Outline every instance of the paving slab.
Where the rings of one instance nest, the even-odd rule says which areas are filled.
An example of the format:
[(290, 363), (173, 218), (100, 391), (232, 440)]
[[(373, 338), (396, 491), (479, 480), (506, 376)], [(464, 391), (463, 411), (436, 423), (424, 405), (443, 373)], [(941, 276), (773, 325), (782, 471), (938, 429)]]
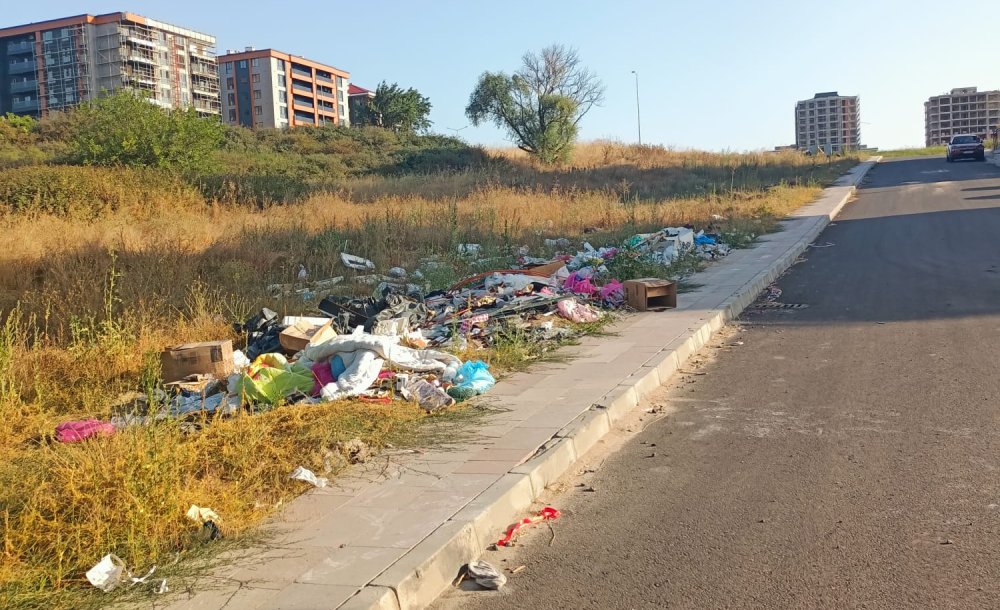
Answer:
[(477, 557), (510, 523), (520, 518), (533, 499), (577, 460), (646, 395), (664, 382), (721, 327), (743, 310), (769, 282), (790, 266), (842, 207), (875, 161), (859, 165), (812, 204), (801, 208), (782, 223), (782, 231), (762, 237), (752, 249), (735, 251), (692, 279), (702, 287), (680, 295), (678, 309), (631, 315), (614, 326), (611, 337), (589, 337), (565, 351), (573, 359), (569, 364), (545, 363), (500, 381), (481, 404), (497, 411), (475, 429), (475, 436), (452, 445), (423, 452), (393, 452), (336, 480), (330, 488), (314, 490), (290, 503), (272, 526), (278, 534), (257, 552), (255, 561), (225, 568), (193, 585), (207, 587), (195, 595), (179, 596), (171, 608), (225, 609), (280, 608), (410, 609), (427, 607), (457, 575), (461, 565)]

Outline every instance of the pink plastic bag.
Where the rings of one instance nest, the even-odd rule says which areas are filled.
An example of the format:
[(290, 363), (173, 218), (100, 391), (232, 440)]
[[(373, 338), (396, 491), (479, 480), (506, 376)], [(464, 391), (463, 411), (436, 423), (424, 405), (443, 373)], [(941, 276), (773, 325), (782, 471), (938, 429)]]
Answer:
[(590, 296), (600, 290), (591, 283), (589, 278), (582, 277), (578, 272), (574, 272), (566, 279), (563, 285), (564, 290), (579, 294)]
[(623, 284), (616, 280), (612, 280), (602, 288), (600, 292), (600, 298), (602, 302), (609, 303), (615, 305), (619, 305), (623, 303), (625, 299)]
[(89, 438), (99, 436), (110, 436), (115, 432), (115, 428), (111, 423), (93, 419), (85, 420), (66, 422), (57, 426), (55, 430), (55, 435), (58, 441), (68, 443), (80, 442)]

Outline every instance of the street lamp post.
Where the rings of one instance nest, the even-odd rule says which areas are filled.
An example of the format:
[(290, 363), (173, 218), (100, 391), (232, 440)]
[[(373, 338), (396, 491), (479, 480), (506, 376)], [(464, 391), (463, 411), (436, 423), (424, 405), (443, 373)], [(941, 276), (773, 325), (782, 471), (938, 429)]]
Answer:
[(636, 98), (637, 130), (638, 128), (638, 143), (641, 147), (642, 144), (641, 133), (640, 101), (639, 94), (639, 82), (638, 75), (637, 71), (633, 70), (630, 72), (635, 76)]

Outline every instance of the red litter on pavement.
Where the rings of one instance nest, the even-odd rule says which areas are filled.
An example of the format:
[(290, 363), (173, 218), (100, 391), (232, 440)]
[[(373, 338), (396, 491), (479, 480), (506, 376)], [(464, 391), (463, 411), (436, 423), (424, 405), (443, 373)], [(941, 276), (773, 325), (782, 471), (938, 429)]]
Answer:
[(497, 541), (497, 546), (510, 546), (517, 532), (524, 526), (536, 524), (544, 521), (557, 519), (561, 514), (557, 509), (550, 507), (545, 507), (536, 515), (532, 517), (527, 517), (509, 527), (503, 537)]

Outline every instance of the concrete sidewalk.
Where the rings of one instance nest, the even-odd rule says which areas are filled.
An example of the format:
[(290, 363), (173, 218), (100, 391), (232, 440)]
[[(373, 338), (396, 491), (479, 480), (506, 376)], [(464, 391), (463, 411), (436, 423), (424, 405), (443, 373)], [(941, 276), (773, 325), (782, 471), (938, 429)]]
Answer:
[(518, 519), (546, 486), (561, 475), (649, 393), (661, 385), (720, 328), (753, 301), (757, 294), (793, 263), (849, 199), (855, 188), (875, 161), (859, 165), (814, 203), (795, 212), (784, 224), (784, 231), (763, 237), (754, 248), (736, 251), (693, 279), (704, 288), (681, 295), (679, 308), (665, 312), (637, 314), (616, 325), (614, 337), (594, 337), (567, 351), (573, 360), (563, 365), (543, 365), (501, 381), (484, 400), (498, 412), (475, 431), (477, 439), (422, 453), (383, 454), (373, 465), (336, 480), (336, 487), (314, 490), (290, 503), (274, 527), (276, 534), (267, 546), (239, 554), (239, 560), (194, 583), (198, 592), (174, 600), (173, 608), (244, 610), (254, 608), (404, 608), (425, 608), (457, 576), (460, 566), (478, 557), (510, 523)]

